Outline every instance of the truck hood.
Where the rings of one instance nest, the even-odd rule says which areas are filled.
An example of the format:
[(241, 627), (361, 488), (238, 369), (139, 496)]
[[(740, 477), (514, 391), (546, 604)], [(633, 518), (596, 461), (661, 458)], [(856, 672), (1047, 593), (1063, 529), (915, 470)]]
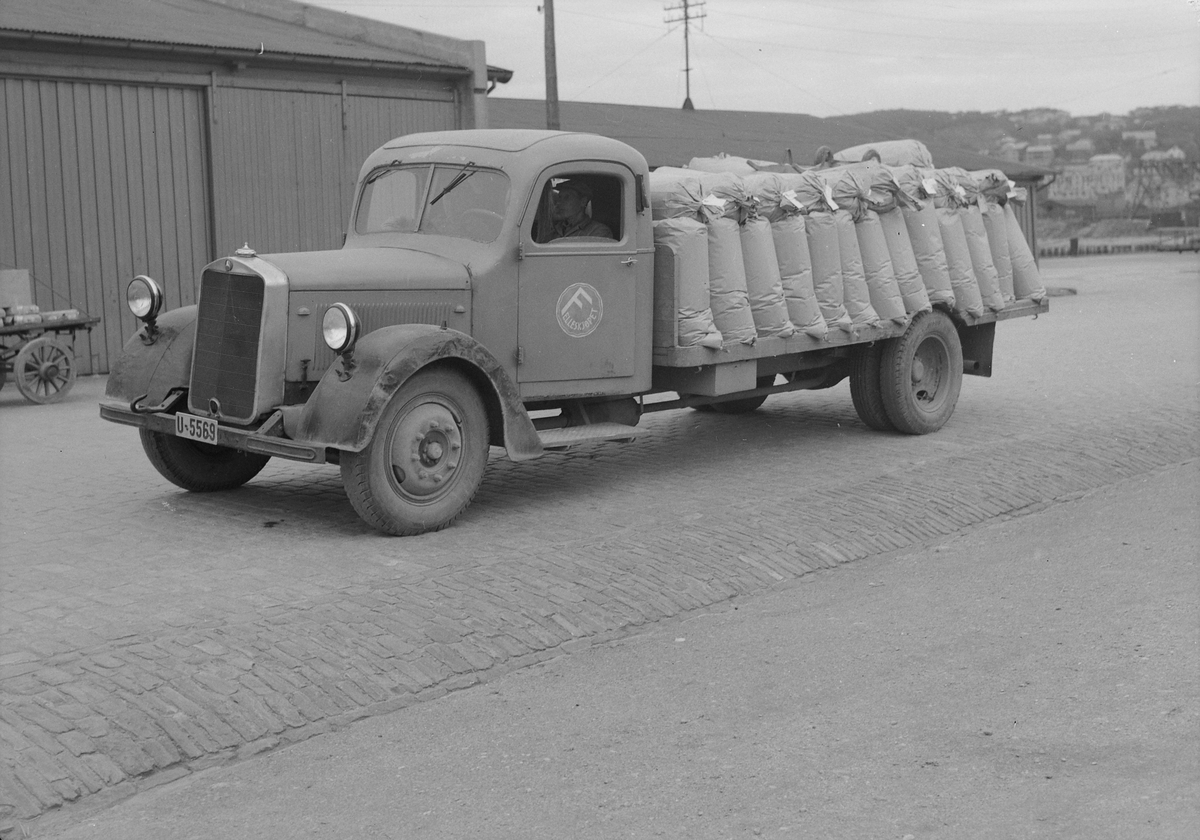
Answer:
[(355, 248), (261, 255), (262, 259), (275, 265), (287, 275), (292, 290), (319, 291), (345, 289), (361, 290), (434, 289), (469, 289), (470, 275), (465, 265), (444, 257), (416, 250), (393, 248)]

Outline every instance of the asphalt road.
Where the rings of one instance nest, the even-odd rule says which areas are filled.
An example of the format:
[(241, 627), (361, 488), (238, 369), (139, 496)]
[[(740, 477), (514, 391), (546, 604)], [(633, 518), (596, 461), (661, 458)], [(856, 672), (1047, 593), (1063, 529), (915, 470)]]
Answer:
[[(9, 387), (0, 392), (0, 548), (0, 838), (83, 830), (84, 821), (123, 800), (131, 807), (219, 769), (262, 768), (306, 745), (356, 737), (364, 728), (489, 696), (493, 687), (576, 661), (599, 664), (682, 620), (719, 623), (767, 600), (810, 590), (808, 581), (852, 580), (882, 565), (1092, 502), (1098, 495), (1179, 477), (1163, 502), (1151, 494), (1129, 499), (1129, 523), (1105, 512), (1101, 539), (1080, 526), (1061, 541), (1091, 545), (1097, 569), (1134, 562), (1121, 545), (1166, 502), (1195, 505), (1194, 465), (1200, 450), (1200, 261), (1192, 254), (1046, 260), (1046, 284), (1079, 291), (1053, 300), (1049, 317), (1000, 324), (992, 379), (967, 378), (954, 419), (938, 434), (917, 438), (868, 432), (855, 418), (846, 387), (774, 397), (751, 418), (675, 411), (647, 418), (636, 444), (592, 448), (516, 466), (494, 456), (483, 489), (459, 523), (443, 533), (399, 540), (373, 534), (354, 515), (333, 470), (274, 462), (249, 486), (225, 495), (179, 493), (149, 468), (133, 431), (95, 418), (102, 380), (84, 380), (60, 406), (29, 406)], [(859, 614), (833, 597), (825, 612), (829, 633), (811, 648), (752, 634), (731, 662), (788, 664), (799, 650), (823, 691), (821, 727), (837, 724), (832, 709), (855, 710), (871, 684), (890, 686), (875, 702), (888, 703), (902, 688), (887, 656), (850, 659)], [(1179, 615), (1182, 628), (1195, 628), (1196, 585), (1171, 567), (1149, 566), (1144, 615)], [(920, 693), (940, 697), (950, 676), (975, 685), (1004, 662), (989, 657), (1000, 636), (984, 633), (963, 643), (978, 654), (962, 674), (933, 671), (895, 725), (919, 727)], [(681, 741), (638, 773), (678, 773), (665, 789), (684, 801), (693, 789), (717, 797), (688, 757), (708, 740), (693, 727), (697, 747)], [(619, 732), (553, 768), (583, 789), (605, 773), (588, 759), (631, 740)], [(593, 693), (612, 705), (589, 711), (598, 732), (640, 694), (637, 671)], [(604, 811), (593, 796), (576, 811), (550, 797), (561, 830), (602, 837)], [(469, 781), (457, 756), (447, 752), (442, 785), (468, 804), (487, 801), (490, 788)], [(494, 724), (454, 724), (458, 748), (470, 750), (509, 728), (502, 710)], [(806, 789), (829, 792), (844, 762), (831, 755), (805, 768)], [(1102, 647), (1078, 672), (1112, 678), (1102, 665), (1154, 652)], [(915, 591), (910, 620), (932, 626), (954, 590), (934, 600)], [(737, 781), (728, 794), (756, 813), (777, 794)], [(1058, 611), (1024, 614), (1031, 638), (1061, 630)], [(1042, 581), (1005, 576), (1014, 603), (1043, 596)], [(886, 787), (881, 776), (866, 787), (842, 785), (850, 811)], [(759, 760), (785, 760), (807, 744), (781, 737), (778, 756), (764, 740)], [(970, 766), (934, 756), (948, 792)], [(1099, 640), (1105, 612), (1080, 611), (1080, 632)], [(1164, 784), (1165, 830), (1188, 825)], [(950, 691), (960, 714), (990, 721), (990, 710)], [(706, 836), (699, 821), (665, 827), (664, 836)], [(1194, 694), (1165, 722), (1196, 722)], [(1083, 729), (1057, 724), (1064, 744), (1085, 744)], [(1174, 661), (1194, 674), (1194, 635)], [(409, 797), (422, 788), (425, 769), (405, 776)], [(460, 836), (453, 822), (440, 822), (429, 836)], [(677, 691), (683, 700), (704, 695), (696, 682)], [(717, 822), (722, 837), (742, 831), (741, 823)], [(526, 811), (513, 836), (540, 824)], [(533, 703), (527, 714), (537, 720), (553, 710)], [(714, 688), (715, 708), (737, 702)], [(898, 836), (933, 830), (915, 821)], [(1195, 532), (1182, 535), (1195, 560)], [(971, 752), (947, 740), (953, 757)]]

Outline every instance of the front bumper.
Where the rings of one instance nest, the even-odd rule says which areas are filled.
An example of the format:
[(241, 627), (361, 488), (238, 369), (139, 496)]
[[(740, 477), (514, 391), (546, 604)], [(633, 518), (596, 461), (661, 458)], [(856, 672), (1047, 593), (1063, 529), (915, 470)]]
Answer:
[[(217, 445), (243, 451), (317, 464), (327, 462), (325, 447), (301, 443), (283, 436), (284, 422), (284, 410), (278, 409), (257, 427), (248, 429), (219, 425)], [(186, 406), (186, 393), (180, 390), (158, 407), (140, 408), (137, 400), (128, 405), (109, 401), (100, 403), (101, 419), (175, 436), (175, 406)]]

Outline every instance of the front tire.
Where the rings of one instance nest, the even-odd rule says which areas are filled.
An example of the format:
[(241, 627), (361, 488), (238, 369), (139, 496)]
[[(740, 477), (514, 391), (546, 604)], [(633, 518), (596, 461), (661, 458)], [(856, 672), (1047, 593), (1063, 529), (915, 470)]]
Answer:
[(887, 415), (898, 431), (909, 434), (927, 434), (937, 431), (950, 419), (959, 397), (963, 373), (963, 359), (960, 339), (952, 321), (945, 313), (936, 310), (918, 314), (904, 334), (885, 343), (881, 358), (881, 395)]
[(148, 458), (157, 471), (175, 485), (192, 492), (208, 492), (232, 489), (241, 486), (257, 475), (269, 461), (270, 456), (257, 454), (199, 442), (145, 429), (140, 429), (141, 442)]
[(404, 537), (445, 528), (469, 505), (481, 482), (488, 456), (490, 435), (485, 407), (476, 389), (459, 373), (446, 369), (429, 369), (419, 372), (402, 385), (382, 413), (373, 438), (361, 452), (344, 452), (341, 456), (341, 475), (350, 502), (362, 519), (377, 530)]

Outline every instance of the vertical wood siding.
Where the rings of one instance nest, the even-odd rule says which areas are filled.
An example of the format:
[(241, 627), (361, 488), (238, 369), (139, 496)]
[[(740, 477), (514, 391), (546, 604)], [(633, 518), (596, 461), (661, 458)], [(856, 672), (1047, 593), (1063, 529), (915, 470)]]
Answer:
[(147, 273), (162, 283), (169, 308), (195, 302), (194, 269), (206, 261), (211, 247), (202, 95), (199, 90), (149, 86), (6, 78), (0, 84), (0, 165), (0, 267), (28, 269), (34, 279), (36, 304), (43, 309), (78, 308), (103, 319), (91, 333), (78, 333), (75, 358), (81, 373), (105, 372), (137, 325), (124, 304), (124, 289), (134, 274)]
[(369, 95), (339, 94), (251, 87), (218, 87), (211, 101), (208, 88), (5, 77), (0, 86), (0, 268), (28, 268), (35, 281), (35, 302), (44, 309), (78, 308), (103, 319), (91, 334), (78, 334), (75, 355), (81, 373), (106, 373), (137, 325), (124, 303), (125, 287), (134, 275), (145, 272), (163, 284), (168, 309), (195, 303), (198, 272), (205, 263), (248, 242), (261, 253), (337, 248), (341, 245), (357, 173), (365, 156), (389, 139), (403, 134), (460, 127), (459, 108), (450, 95), (424, 99)]

